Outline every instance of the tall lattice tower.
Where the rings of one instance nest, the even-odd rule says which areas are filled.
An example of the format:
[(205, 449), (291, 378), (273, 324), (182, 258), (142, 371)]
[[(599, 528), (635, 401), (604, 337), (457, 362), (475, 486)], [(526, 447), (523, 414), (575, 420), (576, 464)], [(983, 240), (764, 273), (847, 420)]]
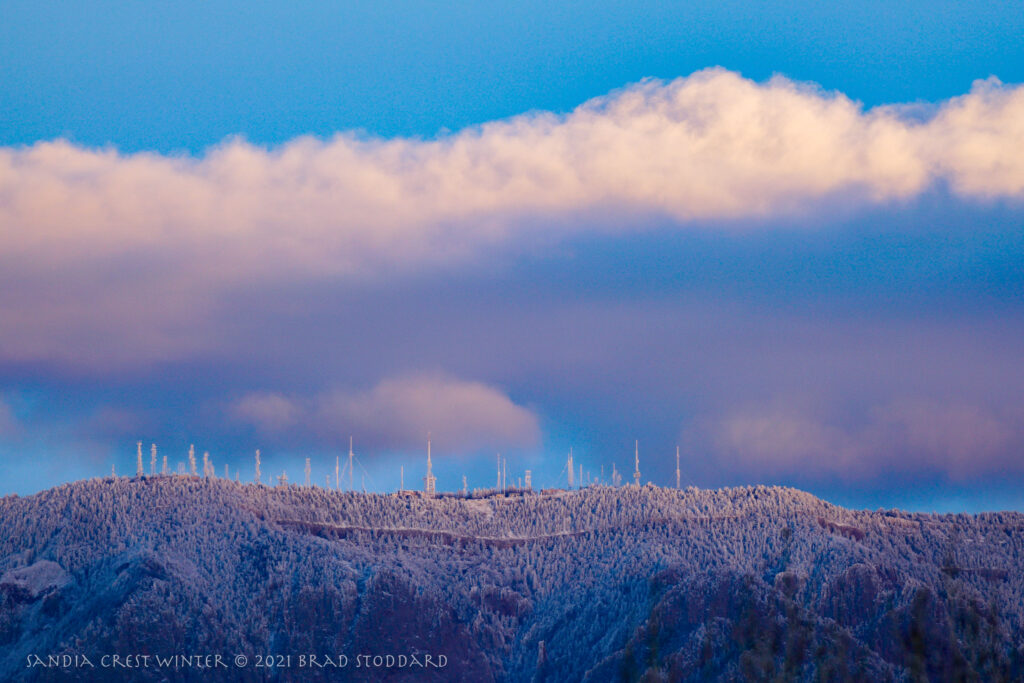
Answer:
[(574, 485), (574, 480), (575, 470), (573, 462), (572, 448), (571, 447), (568, 456), (567, 464), (568, 478), (568, 488), (572, 489)]
[(197, 476), (196, 463), (195, 452), (194, 445), (190, 445), (188, 453), (190, 476)]
[(635, 485), (639, 487), (640, 483), (641, 476), (639, 468), (638, 443), (638, 439), (635, 443), (635, 470), (633, 476), (635, 481)]
[(348, 457), (349, 461), (348, 465), (350, 477), (350, 485), (349, 490), (354, 492), (354, 480), (353, 459), (354, 457), (352, 436), (350, 436), (350, 447)]
[(304, 472), (305, 478), (305, 486), (308, 487), (311, 485), (311, 465), (310, 458), (306, 457), (305, 462)]
[(255, 455), (255, 483), (261, 483), (261, 457), (260, 450), (256, 448)]
[(143, 462), (142, 449), (142, 442), (138, 440), (137, 445), (137, 469), (136, 476), (141, 478), (144, 474)]
[(532, 483), (531, 470), (527, 469), (525, 472), (524, 481), (526, 490), (532, 490)]
[(428, 497), (433, 497), (436, 492), (436, 478), (432, 473), (431, 448), (431, 443), (429, 439), (428, 440), (427, 474), (424, 478), (425, 486), (425, 492)]

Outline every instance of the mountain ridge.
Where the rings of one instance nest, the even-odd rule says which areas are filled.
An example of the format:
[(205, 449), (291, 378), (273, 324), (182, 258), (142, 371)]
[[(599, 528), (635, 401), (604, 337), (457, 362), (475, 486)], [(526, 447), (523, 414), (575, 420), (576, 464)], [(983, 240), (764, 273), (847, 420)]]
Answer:
[[(847, 510), (797, 489), (759, 486), (710, 490), (628, 486), (497, 494), (475, 497), (351, 493), (299, 486), (272, 487), (177, 475), (93, 478), (30, 495), (0, 498), (0, 679), (43, 680), (55, 670), (26, 665), (31, 654), (210, 652), (227, 657), (310, 653), (358, 655), (444, 654), (445, 668), (346, 668), (351, 680), (754, 680), (779, 676), (787, 680), (918, 679), (1012, 680), (1024, 676), (1022, 633), (1024, 609), (1024, 515), (1012, 512), (969, 515)], [(225, 670), (230, 680), (326, 680), (337, 671), (283, 668)], [(187, 668), (138, 668), (130, 674), (136, 680), (193, 680), (203, 673)], [(91, 670), (60, 669), (68, 680), (90, 680)]]

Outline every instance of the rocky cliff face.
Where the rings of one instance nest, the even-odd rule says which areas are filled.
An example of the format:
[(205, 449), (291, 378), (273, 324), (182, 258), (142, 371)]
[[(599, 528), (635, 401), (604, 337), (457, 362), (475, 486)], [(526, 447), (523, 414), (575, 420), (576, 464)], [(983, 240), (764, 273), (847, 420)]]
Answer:
[[(0, 498), (0, 680), (437, 680), (510, 681), (897, 680), (1021, 680), (1024, 676), (1024, 516), (1015, 513), (941, 516), (844, 510), (792, 489), (757, 487), (709, 491), (606, 487), (476, 499), (381, 496), (296, 487), (274, 488), (179, 476), (99, 479), (59, 487), (28, 498)], [(131, 668), (116, 668), (114, 657), (138, 656)]]

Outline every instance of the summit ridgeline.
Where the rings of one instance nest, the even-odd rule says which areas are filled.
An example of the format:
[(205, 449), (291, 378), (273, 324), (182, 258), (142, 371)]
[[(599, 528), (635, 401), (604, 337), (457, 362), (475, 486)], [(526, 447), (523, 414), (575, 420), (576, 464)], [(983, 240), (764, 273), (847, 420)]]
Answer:
[[(28, 665), (32, 656), (85, 657), (98, 669), (61, 668), (69, 680), (96, 680), (102, 654), (207, 654), (259, 656), (346, 655), (346, 673), (330, 668), (230, 668), (224, 680), (468, 680), (481, 681), (658, 680), (1020, 680), (1024, 675), (1024, 514), (937, 515), (847, 510), (789, 488), (668, 489), (647, 485), (468, 496), (381, 495), (294, 486), (269, 487), (187, 475), (94, 478), (28, 496), (0, 498), (0, 680), (53, 680), (54, 669)], [(209, 670), (152, 666), (133, 669), (128, 680), (209, 680)], [(444, 667), (356, 668), (357, 660), (427, 653)]]

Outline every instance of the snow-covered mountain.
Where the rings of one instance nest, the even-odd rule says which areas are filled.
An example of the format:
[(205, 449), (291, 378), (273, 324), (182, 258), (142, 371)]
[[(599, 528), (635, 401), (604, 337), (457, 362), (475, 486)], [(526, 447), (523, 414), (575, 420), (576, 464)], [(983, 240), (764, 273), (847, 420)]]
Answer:
[[(277, 488), (182, 476), (84, 480), (27, 497), (0, 498), (0, 680), (438, 680), (495, 681), (912, 680), (1023, 680), (1024, 671), (1024, 516), (1020, 514), (935, 515), (845, 510), (793, 489), (761, 487), (716, 490), (608, 487), (475, 498), (345, 493), (295, 486)], [(112, 656), (138, 656), (133, 668), (114, 667)]]

